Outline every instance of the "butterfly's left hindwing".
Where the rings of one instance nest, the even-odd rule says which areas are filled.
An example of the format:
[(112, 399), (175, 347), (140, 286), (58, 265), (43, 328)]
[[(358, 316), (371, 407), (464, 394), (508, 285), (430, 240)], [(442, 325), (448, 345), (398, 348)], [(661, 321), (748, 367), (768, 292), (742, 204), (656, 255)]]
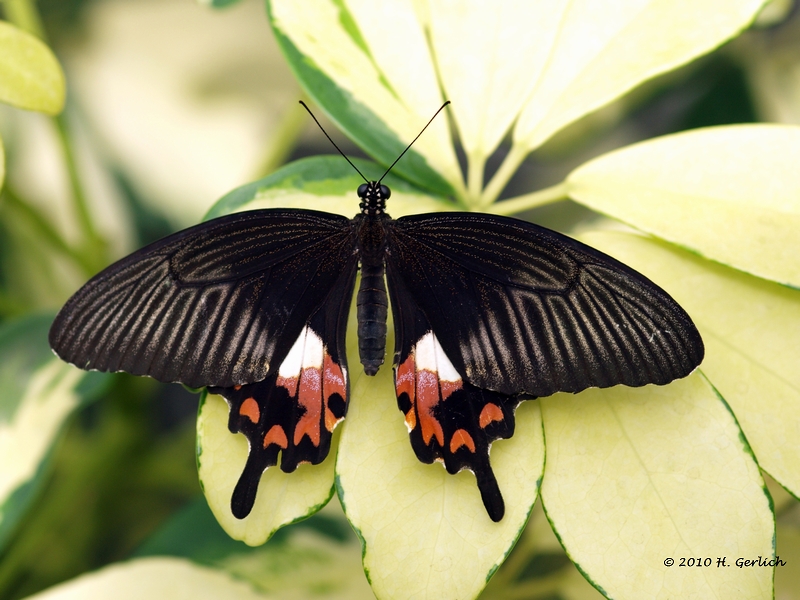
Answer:
[(234, 490), (231, 502), (232, 513), (238, 518), (245, 518), (252, 510), (261, 476), (267, 468), (277, 465), (280, 453), (280, 469), (291, 473), (301, 464), (320, 464), (329, 454), (333, 429), (345, 416), (349, 394), (349, 386), (345, 350), (345, 335), (355, 273), (355, 269), (342, 274), (321, 307), (309, 320), (276, 370), (259, 383), (223, 388), (210, 386), (209, 391), (223, 396), (230, 406), (229, 428), (232, 433), (243, 433), (249, 442), (249, 453), (245, 468)]

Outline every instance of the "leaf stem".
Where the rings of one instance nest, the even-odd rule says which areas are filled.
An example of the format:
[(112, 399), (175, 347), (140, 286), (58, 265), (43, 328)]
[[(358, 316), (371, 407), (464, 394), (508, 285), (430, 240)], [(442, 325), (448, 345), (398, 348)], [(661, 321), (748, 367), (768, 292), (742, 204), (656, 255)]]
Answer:
[(4, 0), (3, 4), (4, 10), (4, 14), (10, 23), (46, 42), (46, 35), (39, 15), (33, 2), (29, 0)]
[(466, 200), (471, 208), (477, 208), (481, 203), (482, 190), (484, 181), (484, 175), (486, 160), (485, 154), (476, 152), (467, 156), (467, 181)]
[(522, 212), (540, 206), (568, 198), (567, 187), (566, 181), (547, 188), (506, 200), (495, 203), (490, 207), (489, 212), (500, 215), (510, 215)]
[(86, 197), (78, 170), (73, 144), (70, 138), (68, 127), (64, 113), (53, 118), (67, 171), (71, 189), (71, 196), (78, 221), (83, 233), (85, 257), (98, 267), (103, 266), (106, 262), (106, 256), (107, 246), (106, 242), (98, 232), (90, 214)]
[(67, 255), (74, 260), (86, 271), (87, 275), (93, 274), (93, 261), (89, 261), (85, 256), (71, 247), (40, 211), (13, 192), (7, 185), (3, 191), (3, 198), (6, 202), (8, 207), (15, 211), (28, 222), (32, 229), (38, 233), (41, 238), (55, 249)]
[(498, 170), (494, 175), (484, 190), (480, 202), (480, 206), (484, 208), (494, 203), (509, 181), (529, 153), (526, 147), (514, 144)]
[(308, 122), (307, 116), (301, 110), (297, 110), (296, 104), (292, 104), (290, 109), (282, 112), (279, 124), (270, 137), (270, 142), (263, 155), (255, 174), (254, 179), (260, 179), (270, 174), (285, 163), (297, 143), (299, 136)]
[[(73, 145), (69, 136), (68, 125), (63, 113), (52, 118), (56, 131), (70, 182), (71, 195), (78, 220), (83, 232), (84, 243), (80, 253), (69, 247), (42, 215), (37, 212), (28, 204), (18, 198), (15, 206), (20, 209), (37, 229), (41, 233), (58, 248), (66, 252), (79, 263), (81, 267), (87, 270), (87, 274), (92, 274), (106, 263), (106, 241), (100, 236), (91, 218), (83, 187), (78, 171)], [(38, 37), (46, 42), (47, 38), (40, 16), (34, 1), (28, 0), (4, 0), (4, 11), (9, 21), (18, 27)]]

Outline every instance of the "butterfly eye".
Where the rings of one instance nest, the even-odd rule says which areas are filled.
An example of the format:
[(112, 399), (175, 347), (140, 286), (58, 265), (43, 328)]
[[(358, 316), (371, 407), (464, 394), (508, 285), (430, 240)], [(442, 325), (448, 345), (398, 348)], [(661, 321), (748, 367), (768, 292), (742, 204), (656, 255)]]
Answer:
[(384, 185), (380, 185), (380, 190), (381, 196), (384, 200), (389, 198), (391, 195), (391, 191), (388, 187)]
[(365, 183), (358, 186), (357, 190), (357, 194), (360, 198), (364, 198), (367, 192), (368, 188), (368, 184)]

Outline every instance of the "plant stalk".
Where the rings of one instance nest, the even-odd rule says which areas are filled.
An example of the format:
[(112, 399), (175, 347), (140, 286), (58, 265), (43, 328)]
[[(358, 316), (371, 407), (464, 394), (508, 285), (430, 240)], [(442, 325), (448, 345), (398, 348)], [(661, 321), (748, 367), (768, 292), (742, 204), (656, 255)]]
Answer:
[(513, 198), (495, 203), (490, 208), (489, 212), (500, 215), (512, 215), (550, 203), (569, 198), (568, 197), (566, 182), (562, 182), (557, 185)]

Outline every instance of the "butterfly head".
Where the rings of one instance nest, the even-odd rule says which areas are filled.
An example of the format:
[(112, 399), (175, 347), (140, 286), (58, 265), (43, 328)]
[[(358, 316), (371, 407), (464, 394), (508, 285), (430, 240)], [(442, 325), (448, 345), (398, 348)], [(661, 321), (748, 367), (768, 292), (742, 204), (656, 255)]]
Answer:
[(378, 181), (372, 181), (367, 183), (361, 184), (358, 188), (357, 193), (361, 201), (359, 206), (362, 214), (369, 214), (373, 215), (385, 213), (386, 200), (390, 197), (391, 193), (390, 189)]

